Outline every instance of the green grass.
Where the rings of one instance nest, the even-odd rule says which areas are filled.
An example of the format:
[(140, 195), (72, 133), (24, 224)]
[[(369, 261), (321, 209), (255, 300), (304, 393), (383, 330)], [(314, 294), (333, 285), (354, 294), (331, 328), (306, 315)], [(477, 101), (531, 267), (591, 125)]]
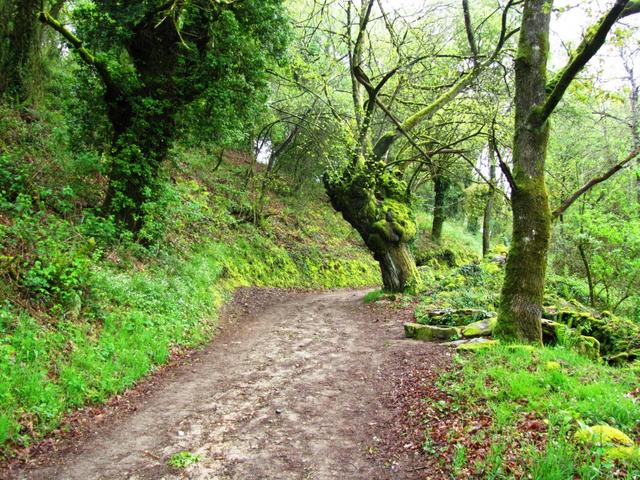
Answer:
[(373, 303), (383, 298), (384, 298), (385, 294), (384, 290), (377, 290), (366, 293), (363, 300), (365, 304), (369, 303)]
[[(481, 408), (492, 413), (493, 421), (492, 429), (493, 451), (483, 467), (488, 479), (501, 468), (502, 451), (516, 448), (532, 478), (544, 480), (578, 478), (584, 479), (611, 478), (617, 466), (602, 457), (603, 450), (593, 450), (572, 441), (573, 432), (582, 425), (606, 424), (619, 429), (633, 437), (640, 431), (640, 409), (630, 394), (638, 386), (639, 374), (631, 369), (616, 369), (595, 363), (561, 347), (533, 349), (508, 346), (499, 346), (456, 357), (462, 373), (442, 379), (446, 389), (459, 400), (466, 402), (469, 408)], [(539, 450), (527, 441), (518, 427), (525, 415), (532, 413), (548, 424), (546, 448)], [(636, 478), (640, 473), (640, 465), (627, 465), (628, 476), (622, 478)], [(513, 478), (503, 472), (493, 478)]]
[(171, 457), (167, 462), (168, 465), (179, 469), (185, 468), (189, 466), (199, 462), (201, 459), (199, 455), (192, 453), (188, 451), (182, 451), (171, 456)]
[[(0, 225), (0, 274), (9, 279), (0, 289), (0, 455), (10, 455), (13, 447), (29, 445), (58, 427), (65, 414), (76, 407), (101, 402), (133, 385), (167, 360), (173, 351), (200, 346), (211, 339), (217, 326), (217, 311), (235, 288), (242, 285), (321, 288), (372, 286), (380, 283), (379, 268), (330, 205), (298, 201), (283, 207), (259, 227), (240, 221), (230, 213), (245, 194), (222, 182), (212, 191), (193, 179), (179, 179), (150, 210), (149, 229), (156, 231), (159, 239), (145, 247), (125, 237), (117, 237), (112, 225), (89, 214), (80, 225), (52, 213), (25, 194), (12, 203), (0, 198), (0, 213), (11, 221)], [(21, 269), (16, 279), (3, 270), (2, 260), (17, 258)], [(231, 171), (222, 175), (234, 178)]]
[(416, 313), (418, 318), (424, 315), (425, 311), (436, 309), (456, 309), (471, 308), (489, 311), (496, 311), (499, 300), (499, 296), (503, 275), (503, 268), (497, 264), (489, 261), (483, 261), (479, 263), (473, 263), (435, 273), (432, 280), (427, 283), (426, 291), (420, 295)]
[(458, 221), (453, 219), (445, 222), (440, 245), (433, 243), (430, 235), (432, 220), (432, 216), (425, 212), (417, 212), (416, 217), (418, 228), (418, 236), (412, 248), (416, 259), (421, 263), (437, 269), (446, 266), (447, 261), (453, 260), (455, 265), (460, 266), (480, 258), (482, 251), (482, 239), (480, 233), (475, 234), (471, 233)]

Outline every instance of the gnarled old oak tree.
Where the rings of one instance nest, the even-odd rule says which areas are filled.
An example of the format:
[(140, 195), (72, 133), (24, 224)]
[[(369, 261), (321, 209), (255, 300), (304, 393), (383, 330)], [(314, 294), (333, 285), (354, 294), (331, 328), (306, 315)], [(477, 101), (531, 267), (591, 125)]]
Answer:
[[(500, 35), (494, 48), (486, 53), (479, 52), (467, 0), (462, 1), (465, 25), (470, 53), (464, 60), (468, 60), (467, 67), (456, 80), (429, 104), (421, 108), (404, 121), (398, 120), (381, 96), (383, 89), (397, 73), (431, 56), (433, 52), (424, 52), (424, 56), (401, 60), (400, 64), (383, 75), (375, 83), (366, 72), (365, 59), (371, 56), (364, 52), (368, 26), (376, 0), (368, 0), (362, 3), (355, 40), (350, 42), (349, 57), (352, 81), (352, 92), (357, 126), (356, 143), (352, 157), (340, 171), (327, 173), (324, 178), (325, 186), (334, 208), (358, 231), (380, 265), (385, 289), (389, 291), (401, 291), (418, 282), (418, 273), (408, 245), (416, 234), (416, 225), (411, 212), (411, 200), (401, 167), (388, 160), (388, 155), (395, 142), (403, 137), (427, 159), (429, 155), (409, 134), (418, 126), (425, 126), (443, 108), (474, 83), (480, 74), (494, 63), (508, 38), (516, 32), (508, 30), (508, 14), (511, 7), (519, 2), (509, 1), (502, 11)], [(393, 128), (374, 140), (371, 126), (374, 115), (378, 109), (391, 120)], [(382, 18), (387, 19), (378, 1)], [(349, 3), (348, 17), (352, 12), (351, 1)]]
[(616, 0), (614, 5), (595, 25), (588, 29), (581, 43), (566, 65), (551, 80), (547, 82), (547, 62), (549, 51), (549, 28), (552, 0), (525, 0), (518, 48), (515, 64), (516, 81), (515, 104), (515, 130), (513, 150), (513, 173), (501, 161), (501, 166), (510, 183), (512, 191), (513, 228), (512, 243), (506, 267), (505, 279), (502, 291), (496, 334), (506, 338), (537, 343), (542, 342), (541, 319), (548, 249), (550, 241), (552, 219), (558, 216), (589, 188), (610, 176), (636, 156), (637, 150), (603, 175), (593, 180), (571, 196), (554, 213), (550, 210), (545, 182), (545, 163), (549, 130), (549, 118), (574, 78), (605, 42), (608, 33), (618, 19), (637, 12), (640, 8), (639, 1)]
[(285, 38), (281, 0), (168, 0), (137, 0), (124, 2), (111, 0), (93, 0), (76, 6), (74, 10), (74, 29), (67, 28), (45, 11), (39, 14), (39, 20), (59, 32), (85, 63), (95, 71), (104, 86), (103, 96), (113, 136), (110, 156), (109, 183), (105, 201), (105, 211), (112, 214), (131, 231), (138, 231), (142, 226), (145, 201), (152, 200), (156, 191), (159, 168), (177, 134), (177, 117), (181, 110), (194, 102), (214, 101), (216, 95), (207, 95), (219, 86), (218, 98), (228, 96), (225, 92), (232, 85), (236, 94), (250, 97), (265, 84), (264, 71), (269, 58), (281, 51)]

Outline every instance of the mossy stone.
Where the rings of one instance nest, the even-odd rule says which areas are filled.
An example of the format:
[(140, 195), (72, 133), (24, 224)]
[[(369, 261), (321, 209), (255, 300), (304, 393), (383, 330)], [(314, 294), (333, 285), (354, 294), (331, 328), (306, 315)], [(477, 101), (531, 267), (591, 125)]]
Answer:
[(622, 352), (615, 355), (610, 356), (606, 361), (611, 365), (617, 366), (627, 364), (632, 362), (640, 358), (640, 349), (635, 351), (627, 352)]
[(607, 449), (604, 455), (606, 459), (618, 461), (622, 463), (633, 464), (640, 465), (640, 447), (634, 446), (617, 446)]
[(455, 349), (458, 351), (468, 351), (472, 352), (487, 349), (492, 348), (499, 345), (499, 341), (495, 340), (487, 340), (483, 342), (473, 342), (465, 343), (460, 345)]
[[(548, 307), (545, 312), (545, 316), (588, 335), (598, 340), (600, 344), (600, 355), (612, 357), (625, 352), (631, 352), (640, 348), (640, 326), (632, 321), (612, 315), (610, 312), (603, 312), (598, 316), (587, 311), (579, 311), (566, 308), (560, 309)], [(626, 357), (622, 356), (617, 359), (621, 364)], [(575, 308), (586, 308), (577, 304)], [(631, 362), (634, 357), (626, 359)]]
[(460, 337), (460, 329), (453, 327), (443, 327), (427, 325), (423, 325), (416, 323), (405, 323), (404, 328), (406, 337), (424, 341), (445, 340), (453, 340)]
[(467, 338), (483, 336), (491, 335), (497, 323), (497, 317), (493, 317), (491, 318), (475, 322), (463, 327), (462, 331), (462, 335)]
[(457, 310), (449, 309), (433, 309), (420, 314), (416, 322), (427, 325), (449, 325), (462, 327), (466, 327), (474, 322), (478, 322), (495, 317), (495, 313), (477, 309), (466, 308)]
[(574, 348), (577, 352), (593, 360), (600, 360), (600, 342), (594, 337), (581, 335), (578, 338)]
[(545, 363), (545, 369), (550, 370), (560, 370), (561, 368), (561, 364), (555, 361), (549, 361)]
[(628, 435), (617, 429), (608, 425), (596, 425), (594, 426), (582, 428), (575, 433), (574, 438), (575, 441), (582, 443), (597, 445), (613, 445), (626, 446), (630, 447), (634, 445), (633, 441)]
[(542, 318), (541, 320), (543, 343), (546, 345), (555, 345), (568, 336), (570, 329), (566, 325), (550, 320)]
[(538, 350), (537, 348), (532, 345), (518, 344), (511, 344), (506, 347), (506, 348), (513, 351), (522, 351), (530, 353), (533, 353)]

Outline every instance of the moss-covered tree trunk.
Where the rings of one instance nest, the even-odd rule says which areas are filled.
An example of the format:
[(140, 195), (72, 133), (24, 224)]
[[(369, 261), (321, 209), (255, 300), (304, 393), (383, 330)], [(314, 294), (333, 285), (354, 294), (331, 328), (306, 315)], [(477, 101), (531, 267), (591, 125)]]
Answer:
[(386, 252), (379, 258), (379, 262), (384, 286), (386, 290), (395, 292), (404, 290), (409, 287), (414, 286), (417, 282), (418, 274), (414, 259), (410, 251), (406, 242), (399, 242), (389, 246)]
[(505, 276), (501, 297), (496, 334), (505, 338), (533, 343), (541, 343), (542, 339), (541, 321), (548, 249), (550, 240), (551, 218), (544, 178), (539, 176), (520, 183), (517, 190), (512, 194), (513, 224), (513, 236), (506, 267)]
[(512, 192), (513, 228), (512, 243), (507, 261), (504, 284), (502, 289), (496, 334), (504, 338), (534, 343), (542, 343), (541, 319), (548, 249), (550, 240), (551, 216), (544, 176), (544, 172), (548, 135), (548, 121), (538, 122), (537, 111), (545, 102), (546, 90), (546, 68), (548, 53), (549, 24), (551, 7), (549, 0), (529, 0), (525, 2), (515, 69), (516, 73), (515, 112), (515, 135), (514, 139)]
[[(515, 130), (513, 156), (513, 173), (507, 171), (512, 190), (513, 230), (512, 247), (508, 258), (496, 332), (498, 336), (535, 343), (541, 343), (541, 317), (548, 248), (550, 240), (551, 219), (544, 173), (549, 128), (548, 119), (559, 103), (571, 82), (603, 45), (613, 25), (620, 19), (640, 12), (640, 1), (616, 0), (609, 10), (591, 27), (587, 29), (580, 44), (565, 66), (547, 83), (547, 62), (549, 50), (549, 22), (553, 2), (549, 0), (525, 0), (517, 55), (515, 63), (516, 82), (515, 105)], [(555, 214), (559, 214), (571, 204), (565, 201)], [(587, 190), (583, 188), (572, 196), (574, 200)], [(621, 168), (619, 164), (610, 170), (611, 174)]]
[(433, 216), (431, 237), (434, 242), (441, 243), (443, 226), (446, 219), (445, 212), (445, 200), (448, 187), (448, 181), (442, 175), (438, 174), (433, 178), (434, 186), (434, 201)]
[(406, 194), (406, 184), (402, 179), (401, 172), (388, 168), (384, 162), (358, 156), (344, 171), (334, 175), (327, 173), (324, 177), (325, 187), (333, 206), (358, 232), (380, 266), (385, 291), (396, 292), (414, 288), (419, 284), (419, 275), (408, 245), (416, 235), (416, 226)]

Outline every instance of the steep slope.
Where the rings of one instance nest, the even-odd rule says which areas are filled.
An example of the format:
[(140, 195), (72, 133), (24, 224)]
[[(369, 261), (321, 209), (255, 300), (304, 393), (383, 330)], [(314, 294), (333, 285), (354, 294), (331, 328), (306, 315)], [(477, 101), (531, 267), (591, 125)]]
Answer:
[(259, 170), (228, 157), (216, 171), (210, 166), (216, 163), (195, 151), (175, 151), (174, 162), (163, 172), (168, 184), (156, 202), (147, 206), (145, 229), (137, 240), (117, 230), (111, 219), (99, 217), (97, 209), (103, 180), (98, 171), (78, 167), (78, 162), (89, 162), (61, 149), (45, 120), (30, 124), (10, 110), (3, 119), (4, 134), (0, 147), (1, 170), (11, 174), (0, 180), (0, 407), (0, 444), (5, 455), (15, 447), (24, 446), (56, 428), (66, 411), (88, 403), (100, 402), (127, 388), (178, 351), (206, 343), (215, 333), (218, 309), (238, 285), (310, 288), (328, 288), (379, 284), (379, 270), (350, 229), (332, 210), (318, 189), (312, 186), (294, 195), (283, 177), (266, 185)]

